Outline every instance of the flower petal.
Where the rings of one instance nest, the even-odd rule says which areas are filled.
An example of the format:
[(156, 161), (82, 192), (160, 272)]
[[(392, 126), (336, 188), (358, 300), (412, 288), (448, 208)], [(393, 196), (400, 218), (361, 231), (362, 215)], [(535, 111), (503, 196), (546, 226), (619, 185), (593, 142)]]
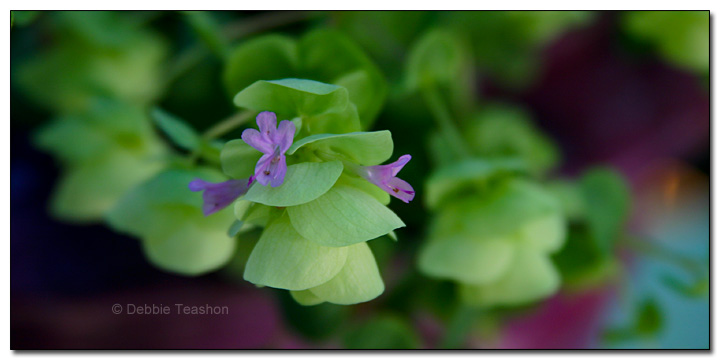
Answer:
[(389, 194), (401, 200), (406, 203), (408, 203), (415, 197), (415, 192), (411, 185), (405, 181), (396, 177), (392, 177), (387, 183), (391, 190)]
[(285, 155), (279, 155), (279, 161), (275, 164), (273, 164), (271, 171), (271, 179), (270, 183), (271, 187), (277, 187), (283, 184), (284, 180), (287, 170), (286, 159)]
[(277, 119), (275, 113), (267, 111), (265, 111), (258, 114), (256, 118), (256, 121), (260, 130), (260, 132), (268, 141), (273, 142), (276, 136), (277, 128)]
[(284, 154), (289, 148), (292, 144), (296, 129), (295, 124), (288, 120), (281, 121), (276, 134), (275, 142), (280, 148), (280, 153)]
[(274, 149), (274, 145), (263, 136), (258, 130), (252, 129), (245, 129), (242, 134), (241, 137), (243, 141), (257, 150), (266, 154), (272, 153)]
[(248, 181), (244, 179), (240, 180), (231, 180), (219, 183), (212, 183), (197, 179), (190, 182), (189, 187), (191, 191), (203, 191), (203, 212), (206, 216), (214, 213), (228, 206), (237, 198), (247, 192), (249, 186)]
[(402, 156), (395, 162), (390, 164), (392, 167), (392, 176), (396, 176), (399, 172), (411, 159), (411, 155), (407, 154)]
[(271, 173), (269, 168), (271, 164), (271, 161), (273, 157), (273, 154), (264, 154), (258, 161), (255, 168), (255, 180), (264, 186), (267, 186), (271, 179)]

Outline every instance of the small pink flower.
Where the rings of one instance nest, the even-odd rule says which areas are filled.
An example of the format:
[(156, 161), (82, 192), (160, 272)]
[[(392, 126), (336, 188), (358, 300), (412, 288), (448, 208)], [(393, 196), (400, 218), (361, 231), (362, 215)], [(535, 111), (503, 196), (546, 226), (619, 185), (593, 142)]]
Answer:
[(395, 162), (390, 164), (360, 167), (358, 171), (359, 175), (382, 189), (391, 195), (401, 200), (407, 204), (414, 198), (415, 194), (414, 190), (410, 184), (396, 176), (398, 173), (411, 159), (411, 155), (403, 155)]
[(293, 139), (295, 132), (295, 126), (291, 121), (285, 120), (281, 121), (279, 126), (276, 126), (277, 122), (276, 115), (272, 112), (267, 111), (259, 113), (256, 119), (260, 131), (252, 129), (245, 129), (241, 137), (246, 143), (264, 154), (259, 160), (255, 168), (254, 180), (265, 186), (269, 184), (273, 187), (280, 186), (283, 182), (287, 169), (285, 153), (293, 143)]

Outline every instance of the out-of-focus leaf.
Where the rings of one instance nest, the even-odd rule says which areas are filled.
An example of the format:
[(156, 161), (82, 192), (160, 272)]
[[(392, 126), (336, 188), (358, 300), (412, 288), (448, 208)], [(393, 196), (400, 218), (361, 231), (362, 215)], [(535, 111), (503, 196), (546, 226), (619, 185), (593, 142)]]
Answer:
[(405, 225), (391, 210), (381, 204), (371, 196), (364, 192), (355, 188), (340, 185), (334, 187), (315, 200), (298, 206), (289, 207), (287, 211), (294, 227), (304, 237), (311, 241), (324, 246), (343, 247), (376, 238)]
[(151, 114), (155, 122), (175, 144), (187, 150), (196, 150), (200, 145), (201, 141), (200, 137), (192, 127), (181, 119), (158, 108), (154, 108)]
[(459, 82), (466, 76), (472, 77), (470, 54), (468, 50), (457, 35), (440, 29), (436, 29), (427, 33), (416, 43), (408, 56), (406, 86), (410, 89), (417, 89), (429, 86), (436, 86), (440, 84), (451, 84)]
[[(151, 103), (158, 95), (163, 85), (161, 64), (167, 53), (166, 43), (154, 33), (146, 32), (134, 32), (126, 39), (77, 41), (75, 37), (61, 37), (44, 52), (20, 64), (17, 75), (18, 83), (30, 99), (49, 109), (63, 113), (73, 113), (86, 110), (95, 96), (106, 96), (137, 104), (144, 105)], [(118, 29), (105, 22), (103, 28), (116, 33)]]
[(223, 76), (225, 86), (229, 94), (234, 97), (237, 93), (258, 80), (271, 80), (287, 78), (297, 76), (298, 57), (296, 44), (294, 40), (286, 36), (275, 34), (270, 34), (251, 39), (243, 42), (233, 50), (228, 60)]
[(587, 171), (580, 180), (583, 197), (585, 201), (586, 214), (590, 232), (593, 236), (599, 249), (604, 252), (609, 253), (621, 231), (629, 212), (631, 199), (628, 185), (620, 174), (610, 169), (604, 168), (596, 168)]
[(696, 298), (706, 296), (709, 292), (709, 282), (708, 278), (701, 278), (689, 283), (669, 274), (662, 277), (663, 283), (678, 293), (691, 298)]
[(492, 283), (481, 285), (471, 285), (461, 284), (460, 289), (460, 295), (465, 303), (482, 306), (490, 306), (498, 304), (509, 305), (519, 305), (547, 297), (557, 291), (560, 285), (560, 277), (548, 256), (528, 249), (520, 248), (514, 254), (512, 263), (509, 267), (509, 271)]
[(347, 37), (339, 32), (327, 29), (321, 29), (309, 33), (302, 38), (300, 42), (302, 71), (317, 79), (342, 86), (348, 89), (350, 100), (357, 106), (359, 115), (365, 128), (369, 127), (379, 111), (384, 101), (387, 91), (386, 83), (381, 73), (364, 53), (361, 48)]
[(604, 284), (610, 279), (619, 274), (620, 266), (617, 260), (610, 254), (602, 252), (596, 245), (587, 228), (583, 226), (571, 226), (566, 244), (559, 253), (555, 254), (553, 259), (557, 265), (563, 279), (563, 285), (573, 289), (580, 290), (597, 286)]
[(41, 11), (11, 11), (11, 26), (25, 26), (30, 24), (40, 15)]
[(225, 144), (221, 152), (220, 157), (223, 172), (229, 176), (237, 179), (248, 178), (254, 174), (255, 167), (262, 154), (262, 153), (253, 148), (240, 139), (236, 139), (230, 141)]
[(432, 277), (449, 279), (470, 284), (484, 284), (494, 281), (506, 272), (511, 264), (515, 247), (513, 243), (504, 239), (478, 239), (467, 236), (455, 236), (434, 238), (424, 244), (419, 260), (419, 267), (422, 272)]
[(671, 62), (683, 67), (699, 72), (705, 73), (709, 71), (710, 49), (710, 13), (706, 11), (633, 11), (623, 13), (622, 25), (627, 32), (640, 39), (651, 43), (656, 46), (659, 52)]
[(494, 158), (499, 157), (512, 157), (524, 159), (531, 173), (535, 175), (542, 175), (554, 168), (560, 159), (560, 153), (554, 142), (533, 125), (530, 115), (520, 108), (508, 105), (494, 104), (488, 104), (466, 124), (464, 133), (466, 141), (478, 156)]
[(339, 161), (331, 161), (333, 162), (315, 163), (306, 162), (289, 166), (283, 184), (277, 187), (265, 186), (256, 182), (242, 199), (272, 206), (294, 206), (310, 202), (316, 199), (327, 192), (336, 182), (343, 170), (343, 164)]
[(126, 194), (108, 214), (107, 221), (114, 229), (133, 235), (141, 239), (146, 255), (153, 264), (165, 270), (185, 275), (197, 275), (214, 270), (228, 262), (235, 250), (235, 239), (227, 235), (227, 229), (234, 219), (232, 209), (224, 209), (210, 216), (204, 216), (201, 211), (203, 199), (200, 193), (192, 192), (188, 189), (188, 183), (197, 177), (212, 181), (222, 180), (223, 176), (216, 171), (204, 170), (195, 171), (181, 170), (167, 170)]
[(390, 315), (379, 315), (347, 333), (343, 338), (343, 343), (346, 348), (351, 349), (416, 349), (420, 347), (420, 339), (411, 326), (396, 316)]
[(356, 105), (359, 118), (362, 122), (363, 128), (369, 128), (386, 98), (387, 86), (381, 73), (373, 63), (353, 41), (342, 33), (325, 28), (309, 32), (298, 41), (288, 37), (274, 34), (261, 36), (242, 43), (235, 48), (231, 55), (223, 76), (226, 88), (232, 96), (258, 80), (272, 80), (288, 78), (304, 78), (342, 86), (348, 90), (350, 101)]
[(662, 327), (663, 320), (661, 312), (656, 302), (650, 299), (647, 299), (641, 303), (636, 316), (636, 322), (635, 329), (638, 334), (642, 336), (651, 336), (657, 333)]
[(525, 163), (517, 159), (493, 159), (489, 160), (479, 159), (470, 159), (463, 161), (454, 163), (450, 165), (442, 167), (431, 174), (426, 183), (425, 200), (425, 204), (431, 209), (437, 208), (443, 201), (452, 199), (455, 196), (464, 196), (468, 194), (462, 190), (467, 187), (471, 187), (485, 183), (490, 178), (504, 174), (510, 174), (521, 173), (526, 169)]

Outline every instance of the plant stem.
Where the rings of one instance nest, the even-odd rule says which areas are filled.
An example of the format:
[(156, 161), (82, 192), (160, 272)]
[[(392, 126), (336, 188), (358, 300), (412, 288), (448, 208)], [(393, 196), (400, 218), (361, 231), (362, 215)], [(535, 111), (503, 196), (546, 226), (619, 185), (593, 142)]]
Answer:
[(243, 125), (252, 118), (254, 112), (250, 111), (244, 111), (236, 113), (229, 117), (217, 123), (207, 130), (202, 134), (203, 139), (208, 140), (212, 140), (217, 138)]
[(435, 86), (428, 86), (422, 90), (422, 94), (440, 129), (441, 133), (445, 138), (446, 142), (450, 145), (457, 156), (461, 158), (466, 158), (471, 156), (470, 152), (462, 136), (454, 123), (450, 113), (440, 94)]
[(448, 349), (459, 348), (463, 346), (468, 334), (472, 329), (481, 311), (477, 308), (464, 305), (460, 305), (451, 319), (445, 334), (439, 346), (444, 349)]

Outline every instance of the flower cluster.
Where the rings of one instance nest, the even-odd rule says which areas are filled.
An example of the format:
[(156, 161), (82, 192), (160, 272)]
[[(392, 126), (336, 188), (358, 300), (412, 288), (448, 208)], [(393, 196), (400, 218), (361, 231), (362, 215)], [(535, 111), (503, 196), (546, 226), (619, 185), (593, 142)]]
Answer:
[[(223, 170), (236, 179), (218, 183), (210, 183), (199, 178), (189, 183), (191, 191), (204, 191), (203, 212), (208, 216), (236, 202), (235, 215), (244, 228), (259, 226), (265, 229), (246, 262), (244, 278), (257, 285), (290, 290), (295, 300), (304, 305), (312, 305), (324, 302), (351, 304), (372, 300), (383, 292), (384, 285), (373, 255), (366, 242), (389, 233), (405, 224), (386, 206), (392, 196), (407, 203), (413, 199), (415, 192), (411, 185), (396, 176), (411, 159), (410, 155), (401, 156), (398, 161), (385, 165), (378, 165), (390, 157), (393, 147), (389, 131), (359, 132), (354, 130), (350, 121), (346, 132), (336, 133), (318, 132), (328, 114), (343, 118), (352, 104), (341, 94), (344, 89), (306, 80), (289, 79), (273, 82), (259, 82), (239, 93), (235, 102), (250, 108), (264, 106), (256, 104), (254, 92), (268, 93), (267, 86), (276, 92), (289, 91), (297, 97), (307, 97), (306, 104), (317, 100), (318, 96), (307, 90), (323, 86), (342, 95), (332, 100), (343, 104), (327, 103), (327, 109), (316, 109), (318, 116), (306, 115), (298, 121), (283, 120), (278, 125), (276, 113), (268, 111), (261, 111), (256, 118), (258, 129), (245, 129), (240, 140), (229, 141), (222, 151)], [(357, 116), (351, 106), (350, 117)], [(249, 164), (254, 164), (251, 174)], [(337, 123), (330, 127), (337, 130)]]

